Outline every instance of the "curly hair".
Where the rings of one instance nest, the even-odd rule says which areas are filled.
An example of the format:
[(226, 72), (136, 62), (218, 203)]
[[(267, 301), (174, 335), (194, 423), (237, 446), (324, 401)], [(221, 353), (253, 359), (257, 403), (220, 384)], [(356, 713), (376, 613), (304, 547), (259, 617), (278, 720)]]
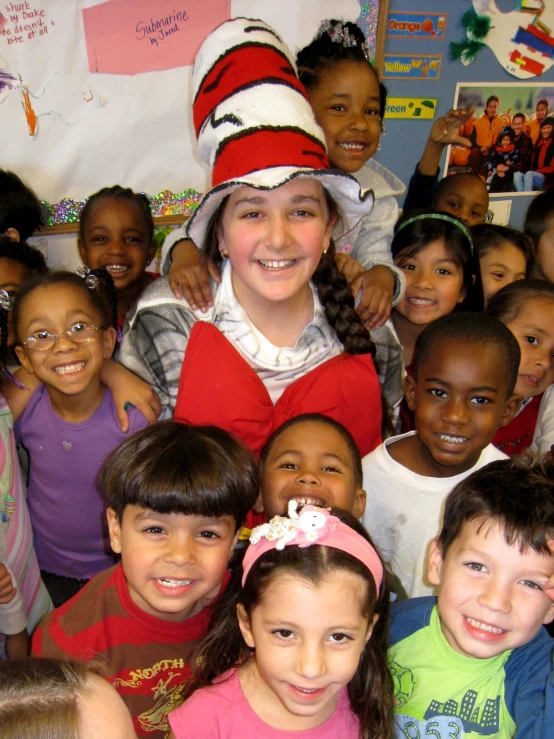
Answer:
[(95, 203), (104, 198), (125, 200), (134, 203), (138, 208), (144, 221), (147, 233), (147, 242), (150, 243), (153, 237), (154, 225), (150, 205), (148, 199), (144, 193), (135, 193), (132, 189), (123, 187), (119, 185), (103, 188), (89, 197), (80, 215), (79, 232), (79, 236), (81, 240), (85, 240), (85, 229)]

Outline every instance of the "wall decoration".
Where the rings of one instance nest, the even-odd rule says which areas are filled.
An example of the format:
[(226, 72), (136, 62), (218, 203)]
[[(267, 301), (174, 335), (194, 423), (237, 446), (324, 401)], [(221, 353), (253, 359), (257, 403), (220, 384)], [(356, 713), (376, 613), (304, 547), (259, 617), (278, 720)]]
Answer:
[(381, 76), (385, 79), (420, 79), (435, 80), (439, 79), (442, 62), (442, 55), (438, 54), (392, 54), (386, 53), (384, 57), (381, 69)]
[(486, 216), (485, 222), (489, 223), (493, 223), (496, 225), (508, 226), (510, 217), (512, 201), (510, 200), (491, 199), (489, 203), (489, 209)]
[(471, 142), (471, 147), (453, 146), (448, 149), (446, 157), (445, 176), (458, 172), (475, 172), (486, 182), (490, 195), (506, 194), (519, 195), (554, 187), (554, 174), (547, 169), (554, 165), (554, 83), (458, 83), (455, 94), (454, 107), (469, 108), (474, 106), (476, 110), (471, 119), (465, 123), (461, 134)]
[(386, 119), (407, 119), (432, 120), (435, 116), (438, 100), (437, 98), (412, 97), (398, 97), (388, 96), (385, 111)]
[(473, 0), (473, 7), (464, 13), (460, 22), (466, 31), (467, 40), (457, 43), (451, 42), (450, 47), (451, 57), (455, 60), (459, 59), (464, 65), (470, 64), (485, 46), (490, 47), (499, 62), (506, 71), (522, 80), (541, 75), (554, 65), (554, 3), (541, 0), (534, 2), (527, 0), (518, 0), (514, 10), (504, 13), (499, 10), (494, 0)]
[(448, 15), (445, 13), (432, 13), (401, 11), (389, 11), (386, 26), (386, 33), (387, 37), (398, 38), (421, 38), (441, 40), (445, 38)]

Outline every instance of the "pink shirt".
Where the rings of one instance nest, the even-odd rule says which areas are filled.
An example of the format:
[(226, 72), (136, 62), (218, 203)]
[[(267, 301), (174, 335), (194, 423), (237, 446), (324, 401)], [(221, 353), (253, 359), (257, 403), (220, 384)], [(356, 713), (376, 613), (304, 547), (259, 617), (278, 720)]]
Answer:
[(176, 739), (245, 739), (245, 737), (267, 737), (271, 739), (359, 739), (359, 721), (351, 710), (346, 689), (341, 692), (339, 702), (335, 711), (330, 718), (318, 727), (304, 731), (289, 731), (273, 728), (260, 719), (250, 706), (239, 682), (238, 669), (220, 678), (224, 681), (197, 691), (182, 705), (169, 715), (169, 722)]

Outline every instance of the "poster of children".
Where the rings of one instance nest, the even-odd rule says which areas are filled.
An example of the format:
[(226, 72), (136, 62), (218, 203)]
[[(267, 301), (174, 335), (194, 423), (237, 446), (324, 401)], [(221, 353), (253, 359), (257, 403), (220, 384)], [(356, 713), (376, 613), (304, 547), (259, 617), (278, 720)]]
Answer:
[(455, 94), (454, 107), (468, 108), (475, 107), (475, 112), (460, 130), (460, 135), (467, 139), (467, 146), (458, 145), (450, 146), (446, 156), (445, 175), (471, 171), (479, 175), (486, 183), (491, 195), (510, 193), (515, 195), (554, 188), (554, 84), (538, 83), (458, 83)]

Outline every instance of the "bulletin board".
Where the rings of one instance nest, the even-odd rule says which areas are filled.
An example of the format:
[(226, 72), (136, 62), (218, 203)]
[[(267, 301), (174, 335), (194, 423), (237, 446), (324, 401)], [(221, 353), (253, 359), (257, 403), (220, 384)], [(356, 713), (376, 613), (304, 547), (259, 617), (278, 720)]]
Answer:
[(278, 30), (293, 51), (309, 43), (326, 16), (359, 22), (377, 51), (384, 38), (378, 33), (379, 17), (386, 13), (387, 0), (158, 0), (5, 0), (0, 5), (0, 112), (3, 134), (0, 140), (0, 167), (16, 171), (49, 206), (50, 222), (63, 232), (76, 222), (84, 198), (102, 187), (117, 183), (149, 194), (154, 215), (177, 221), (192, 212), (209, 183), (209, 171), (197, 154), (191, 115), (191, 63), (203, 39), (225, 19), (240, 16), (260, 18)]
[[(534, 34), (538, 40), (545, 31), (554, 31), (554, 2), (537, 0), (417, 0), (390, 0), (387, 19), (383, 61), (383, 80), (389, 91), (389, 102), (400, 108), (411, 99), (427, 100), (436, 105), (428, 118), (421, 116), (408, 119), (401, 113), (387, 113), (386, 134), (381, 139), (381, 147), (375, 158), (394, 172), (404, 183), (408, 183), (426, 142), (432, 119), (454, 106), (457, 85), (482, 83), (483, 88), (498, 88), (498, 84), (515, 85), (527, 81), (538, 88), (534, 97), (551, 97), (554, 81), (554, 58), (544, 47), (539, 55), (523, 43), (513, 44), (512, 39), (521, 38), (533, 45), (534, 41), (524, 35), (532, 32), (527, 29), (533, 24), (539, 32)], [(486, 44), (476, 40), (473, 48), (478, 49), (475, 59), (467, 65), (449, 58), (451, 42), (468, 46), (467, 32), (461, 21), (465, 13), (477, 9), (480, 14), (494, 12), (493, 33)], [(509, 224), (515, 227), (522, 227), (526, 211), (533, 195), (527, 193), (520, 195), (492, 196), (491, 203), (501, 211), (503, 207), (495, 204), (508, 204)], [(411, 20), (413, 29), (399, 27), (416, 8), (420, 16)], [(535, 62), (543, 66), (538, 77), (525, 72), (525, 68), (532, 69)], [(434, 21), (434, 28), (427, 32), (416, 27), (418, 19), (421, 27), (425, 21)], [(537, 24), (535, 11), (543, 7)], [(437, 29), (437, 19), (442, 16), (441, 28)], [(442, 176), (444, 169), (444, 157), (440, 171)], [(525, 106), (528, 99), (522, 96), (522, 102)], [(515, 66), (518, 77), (513, 74)], [(408, 142), (407, 147), (399, 142)]]

